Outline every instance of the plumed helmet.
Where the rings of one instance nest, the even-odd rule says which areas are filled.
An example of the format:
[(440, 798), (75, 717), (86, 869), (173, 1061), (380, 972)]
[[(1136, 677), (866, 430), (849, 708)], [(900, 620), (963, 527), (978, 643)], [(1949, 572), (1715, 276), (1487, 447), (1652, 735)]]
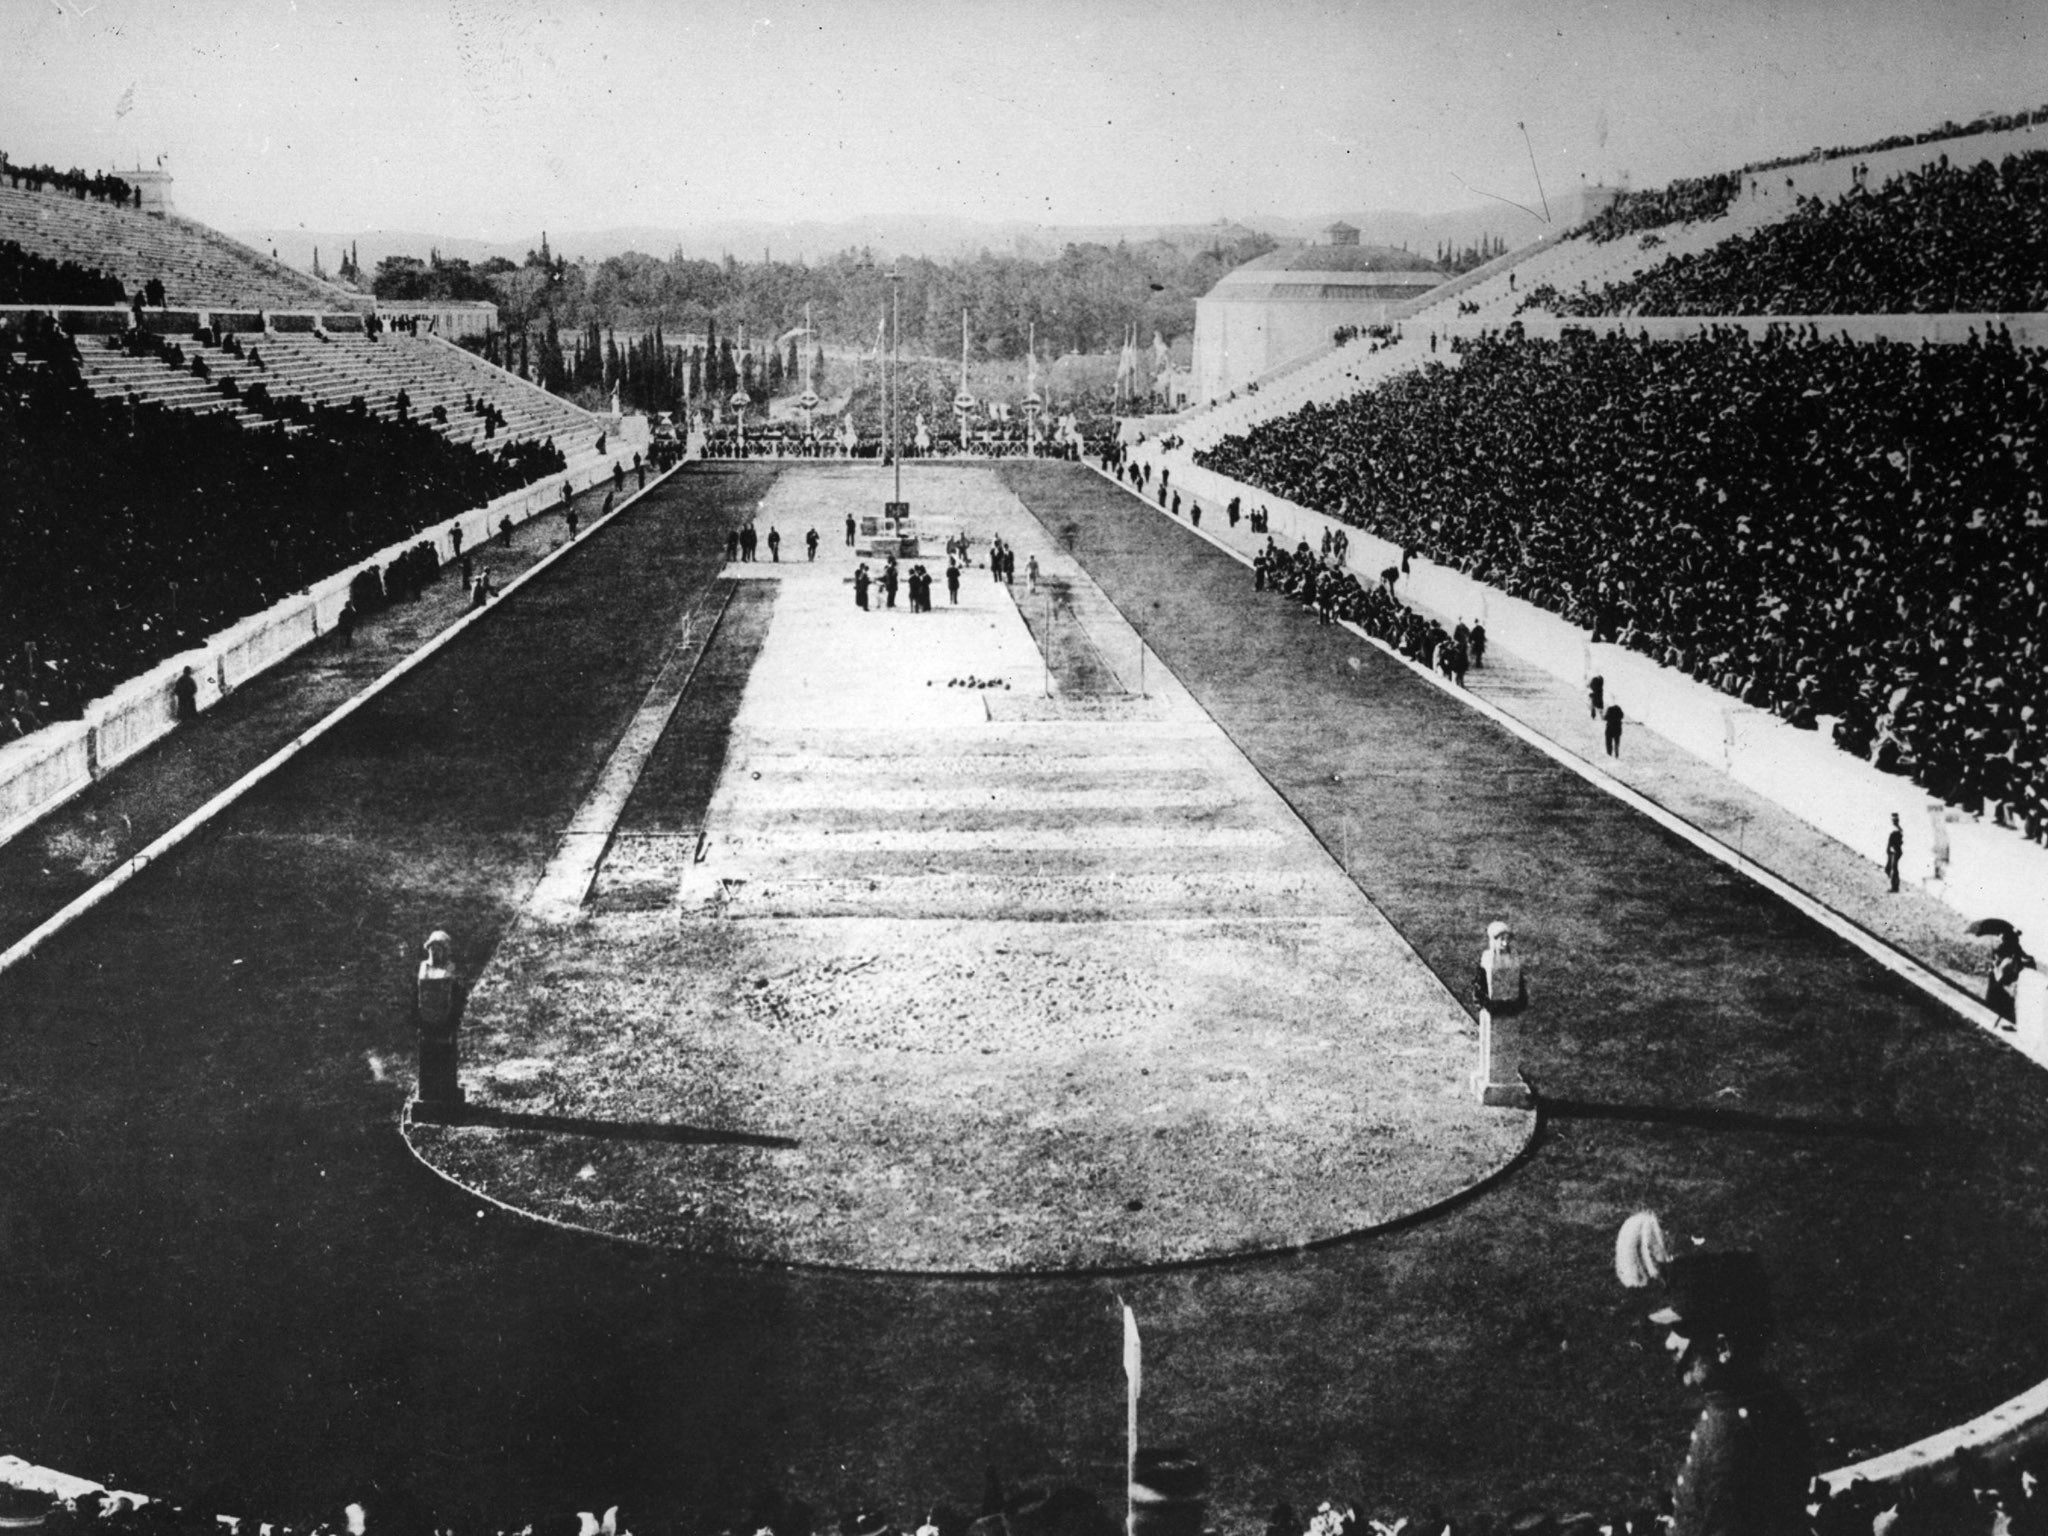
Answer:
[(1645, 1210), (1634, 1213), (1623, 1223), (1617, 1236), (1615, 1262), (1617, 1277), (1624, 1286), (1633, 1289), (1643, 1288), (1660, 1278), (1671, 1261), (1671, 1255), (1665, 1233), (1658, 1216), (1652, 1211)]

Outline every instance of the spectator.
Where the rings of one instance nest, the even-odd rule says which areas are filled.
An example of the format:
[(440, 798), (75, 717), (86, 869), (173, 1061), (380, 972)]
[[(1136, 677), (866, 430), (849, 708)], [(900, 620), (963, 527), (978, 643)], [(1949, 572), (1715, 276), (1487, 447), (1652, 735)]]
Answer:
[(1809, 1430), (1801, 1408), (1761, 1364), (1773, 1330), (1767, 1281), (1755, 1253), (1708, 1251), (1680, 1254), (1665, 1265), (1666, 1305), (1651, 1315), (1651, 1323), (1667, 1330), (1664, 1343), (1683, 1384), (1701, 1391), (1705, 1402), (1673, 1494), (1671, 1536), (1710, 1536), (1739, 1532), (1746, 1536), (1807, 1536), (1806, 1501), (1813, 1470)]
[(2016, 1019), (2016, 994), (2021, 971), (2036, 967), (2035, 959), (2021, 946), (2019, 931), (2008, 928), (2001, 935), (1988, 963), (1986, 1003), (2008, 1029), (2014, 1026)]
[(2048, 716), (2037, 700), (2048, 663), (2048, 522), (2032, 460), (2037, 403), (2048, 388), (2048, 356), (1993, 330), (1961, 345), (1858, 343), (1782, 327), (1759, 341), (1729, 328), (1670, 343), (1615, 334), (1537, 342), (1511, 331), (1460, 343), (1461, 367), (1427, 364), (1372, 391), (1276, 419), (1196, 454), (1201, 465), (1328, 512), (1801, 725), (1832, 717), (1835, 742), (1970, 809), (2008, 818), (2036, 840), (2048, 833)]
[[(384, 547), (530, 481), (528, 461), (486, 456), (448, 442), (426, 427), (355, 416), (250, 389), (243, 406), (303, 428), (292, 435), (246, 430), (229, 418), (94, 399), (79, 382), (75, 344), (42, 315), (0, 317), (0, 481), (10, 489), (0, 506), (0, 662), (0, 698), (11, 699), (0, 735), (11, 735), (78, 715), (86, 703), (225, 627)], [(404, 594), (432, 577), (428, 564), (393, 562), (394, 585)], [(137, 343), (164, 357), (174, 345), (146, 336)], [(33, 370), (12, 367), (17, 358), (42, 364)]]
[(1717, 315), (2037, 312), (2048, 308), (2048, 150), (1960, 167), (1941, 162), (1893, 177), (1874, 193), (1860, 186), (1831, 202), (1802, 198), (1791, 216), (1729, 239), (1700, 254), (1674, 256), (1643, 273), (1598, 290), (1562, 294), (1547, 284), (1533, 290), (1520, 307), (1564, 315)]

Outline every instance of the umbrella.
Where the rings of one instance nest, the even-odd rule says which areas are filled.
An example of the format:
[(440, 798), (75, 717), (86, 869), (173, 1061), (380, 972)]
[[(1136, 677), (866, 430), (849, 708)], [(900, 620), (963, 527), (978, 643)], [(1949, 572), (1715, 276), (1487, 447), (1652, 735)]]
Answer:
[(2009, 921), (2001, 918), (1990, 917), (1973, 921), (1966, 930), (1969, 935), (1976, 937), (1990, 937), (2003, 938), (2010, 935), (2016, 935), (2017, 931)]

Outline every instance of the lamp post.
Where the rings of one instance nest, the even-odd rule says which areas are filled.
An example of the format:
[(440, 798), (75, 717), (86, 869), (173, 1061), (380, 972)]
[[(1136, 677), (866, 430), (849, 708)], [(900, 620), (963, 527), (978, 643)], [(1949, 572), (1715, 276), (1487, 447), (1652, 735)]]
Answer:
[(952, 404), (959, 424), (960, 450), (964, 456), (968, 450), (969, 416), (977, 404), (968, 389), (968, 312), (963, 309), (962, 324), (962, 339), (961, 372), (959, 391)]
[(808, 455), (814, 452), (814, 413), (821, 400), (815, 391), (812, 375), (812, 331), (810, 307), (807, 302), (804, 331), (803, 391), (798, 400), (804, 419), (804, 451)]
[(901, 476), (900, 413), (900, 270), (893, 268), (888, 275), (892, 290), (892, 318), (890, 431), (891, 455), (894, 466), (894, 495), (890, 509), (892, 516), (901, 516), (904, 511)]
[(1035, 321), (1029, 330), (1027, 391), (1022, 404), (1027, 426), (1026, 458), (1035, 458), (1036, 450), (1035, 426), (1037, 418), (1045, 406), (1037, 386), (1035, 350)]

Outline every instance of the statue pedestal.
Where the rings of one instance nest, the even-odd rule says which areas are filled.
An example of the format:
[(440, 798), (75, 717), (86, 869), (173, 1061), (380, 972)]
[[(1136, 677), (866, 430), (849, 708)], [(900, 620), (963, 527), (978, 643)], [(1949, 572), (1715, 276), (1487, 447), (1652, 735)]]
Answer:
[(1479, 1064), (1471, 1079), (1476, 1098), (1485, 1106), (1524, 1109), (1533, 1108), (1533, 1095), (1521, 1071), (1524, 1021), (1518, 1013), (1498, 1013), (1481, 1010)]

